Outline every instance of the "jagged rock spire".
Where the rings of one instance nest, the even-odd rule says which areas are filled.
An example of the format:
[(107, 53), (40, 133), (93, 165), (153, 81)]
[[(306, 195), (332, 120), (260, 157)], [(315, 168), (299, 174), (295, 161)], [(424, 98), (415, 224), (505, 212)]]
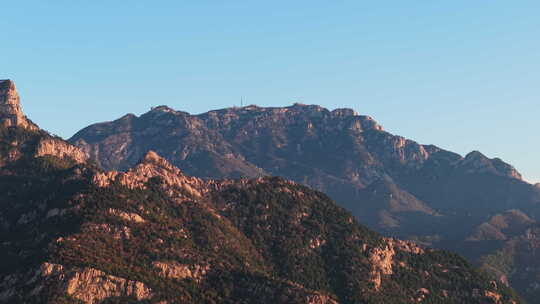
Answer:
[(15, 85), (13, 81), (9, 80), (0, 80), (0, 124), (7, 127), (15, 126), (19, 126), (25, 128), (33, 129), (38, 128), (26, 118), (21, 108), (20, 103), (20, 98)]

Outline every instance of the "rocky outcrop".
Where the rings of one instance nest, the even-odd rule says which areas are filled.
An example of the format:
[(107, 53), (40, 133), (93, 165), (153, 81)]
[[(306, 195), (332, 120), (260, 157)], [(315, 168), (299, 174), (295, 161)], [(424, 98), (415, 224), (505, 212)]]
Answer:
[[(62, 292), (87, 304), (96, 304), (108, 298), (127, 296), (132, 297), (139, 301), (150, 299), (153, 294), (151, 289), (141, 282), (133, 281), (107, 274), (102, 271), (93, 268), (71, 269), (67, 269), (62, 265), (47, 263), (41, 265), (40, 274), (47, 281), (54, 280), (54, 284), (59, 285)], [(40, 285), (30, 292), (30, 294), (38, 295), (45, 286)]]
[(372, 265), (372, 269), (370, 273), (370, 282), (372, 282), (374, 287), (373, 287), (375, 291), (379, 291), (381, 287), (383, 276), (387, 276), (393, 274), (393, 260), (395, 253), (395, 249), (391, 246), (387, 246), (383, 248), (374, 248), (370, 251), (369, 255), (369, 259)]
[(71, 145), (60, 139), (54, 138), (47, 138), (39, 141), (36, 151), (35, 155), (36, 157), (49, 156), (54, 156), (63, 159), (70, 159), (78, 163), (82, 163), (86, 162), (88, 158), (85, 153), (81, 151), (78, 147)]
[(208, 183), (198, 178), (186, 176), (177, 168), (153, 151), (149, 151), (140, 162), (138, 165), (124, 173), (115, 171), (104, 172), (100, 172), (94, 175), (94, 183), (101, 187), (107, 187), (113, 181), (117, 181), (131, 189), (143, 189), (148, 181), (152, 178), (158, 178), (167, 185), (181, 191), (176, 193), (181, 196), (190, 197), (201, 197), (204, 191), (203, 189)]
[(141, 216), (135, 213), (130, 213), (115, 209), (111, 208), (108, 209), (109, 214), (116, 216), (130, 222), (139, 223), (143, 223), (146, 221)]
[[(42, 298), (44, 299), (52, 294), (59, 296), (67, 296), (80, 301), (86, 304), (96, 304), (101, 303), (105, 300), (117, 297), (127, 297), (135, 299), (139, 301), (148, 300), (153, 297), (153, 291), (147, 286), (144, 283), (110, 275), (100, 270), (88, 267), (83, 268), (73, 267), (67, 267), (63, 265), (45, 262), (36, 269), (31, 270), (26, 273), (17, 273), (0, 278), (0, 303), (26, 303), (37, 298)], [(24, 288), (25, 292), (21, 293)]]
[(0, 80), (0, 124), (6, 127), (21, 127), (34, 130), (38, 130), (38, 127), (27, 119), (24, 114), (21, 108), (20, 103), (20, 98), (15, 86), (14, 82), (10, 80)]
[[(45, 133), (41, 130), (25, 116), (21, 108), (20, 102), (20, 98), (12, 80), (0, 80), (0, 125), (9, 128), (20, 128), (34, 132), (32, 136), (39, 137), (37, 133)], [(33, 157), (53, 156), (62, 159), (69, 159), (80, 164), (85, 162), (89, 159), (84, 152), (78, 148), (57, 137), (49, 136), (41, 136), (36, 144), (32, 142), (32, 147), (35, 151)], [(16, 140), (8, 143), (0, 142), (4, 146), (8, 149), (2, 148), (3, 151), (8, 150), (0, 156), (0, 167), (7, 162), (14, 162), (20, 158), (22, 154), (21, 150), (27, 148)]]
[(184, 279), (188, 278), (197, 281), (201, 281), (204, 276), (209, 270), (210, 267), (208, 265), (204, 266), (198, 265), (189, 265), (181, 264), (177, 262), (173, 261), (157, 261), (153, 262), (153, 266), (159, 270), (161, 276), (165, 278), (180, 279)]
[(330, 296), (318, 293), (314, 293), (316, 294), (308, 295), (306, 299), (306, 304), (339, 304), (338, 302), (331, 297)]
[(406, 267), (406, 264), (400, 261), (396, 260), (396, 253), (400, 251), (420, 255), (424, 253), (424, 250), (416, 244), (412, 242), (399, 240), (392, 238), (384, 238), (384, 247), (376, 247), (368, 250), (369, 253), (368, 258), (370, 260), (372, 267), (370, 273), (370, 281), (373, 285), (374, 290), (379, 291), (381, 288), (382, 282), (384, 278), (393, 274), (394, 273), (393, 268), (396, 264), (402, 267)]

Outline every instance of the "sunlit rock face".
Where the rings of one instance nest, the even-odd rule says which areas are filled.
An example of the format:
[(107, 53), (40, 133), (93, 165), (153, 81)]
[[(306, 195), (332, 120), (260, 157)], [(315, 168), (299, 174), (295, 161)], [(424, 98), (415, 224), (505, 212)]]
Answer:
[[(38, 136), (38, 133), (46, 133), (24, 115), (21, 105), (21, 100), (13, 81), (9, 80), (0, 80), (0, 126), (9, 129), (13, 129), (20, 128), (34, 132), (34, 136)], [(54, 156), (63, 159), (69, 159), (78, 163), (83, 163), (87, 161), (88, 157), (81, 149), (66, 142), (60, 138), (51, 136), (39, 138), (37, 144), (33, 149), (35, 157), (41, 157)], [(14, 141), (7, 145), (9, 151), (5, 156), (0, 154), (0, 167), (8, 161), (13, 161), (19, 158), (22, 154), (21, 150), (25, 148), (20, 142)]]
[(0, 123), (5, 126), (17, 126), (30, 129), (37, 129), (37, 126), (28, 120), (25, 116), (21, 108), (20, 103), (20, 98), (15, 85), (13, 81), (9, 80), (0, 80)]
[(42, 139), (37, 147), (35, 156), (39, 157), (42, 156), (55, 156), (59, 158), (69, 158), (79, 163), (84, 163), (88, 158), (86, 154), (79, 148), (69, 144), (62, 140), (58, 138), (49, 138), (47, 139)]

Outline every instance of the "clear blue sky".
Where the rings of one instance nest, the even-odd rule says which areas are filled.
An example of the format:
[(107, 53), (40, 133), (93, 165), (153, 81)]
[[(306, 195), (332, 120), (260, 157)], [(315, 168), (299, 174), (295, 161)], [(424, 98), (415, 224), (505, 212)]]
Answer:
[(239, 104), (241, 96), (247, 102), (264, 106), (283, 106), (298, 101), (332, 108), (351, 107), (363, 114), (371, 115), (389, 131), (425, 143), (431, 143), (462, 154), (478, 149), (490, 157), (500, 157), (516, 166), (530, 182), (540, 181), (539, 141), (540, 121), (540, 1), (482, 1), (265, 1), (149, 1), (60, 1), (6, 1), (1, 4), (0, 77), (15, 80), (23, 98), (23, 107), (28, 116), (44, 128), (66, 138), (88, 124), (117, 118), (128, 112), (142, 114), (152, 106), (166, 104), (176, 109), (196, 113)]

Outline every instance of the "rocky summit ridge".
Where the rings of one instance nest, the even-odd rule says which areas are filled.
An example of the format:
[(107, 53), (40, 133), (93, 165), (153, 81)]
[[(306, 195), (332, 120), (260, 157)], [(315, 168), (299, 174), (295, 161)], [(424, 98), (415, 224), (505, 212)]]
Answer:
[[(491, 159), (475, 150), (464, 157), (432, 145), (423, 145), (411, 140), (387, 132), (370, 116), (360, 115), (351, 109), (336, 109), (331, 111), (316, 105), (295, 104), (288, 107), (259, 107), (254, 105), (216, 110), (197, 115), (193, 115), (164, 106), (155, 107), (139, 117), (131, 114), (114, 121), (91, 125), (78, 132), (70, 140), (99, 165), (108, 170), (125, 170), (133, 166), (148, 150), (154, 150), (187, 173), (202, 178), (258, 177), (267, 175), (282, 176), (310, 186), (327, 193), (350, 210), (357, 211), (361, 219), (375, 228), (382, 229), (407, 225), (404, 214), (414, 212), (431, 215), (443, 213), (432, 211), (437, 209), (466, 207), (470, 196), (458, 196), (452, 204), (442, 203), (447, 197), (425, 192), (430, 190), (422, 185), (434, 184), (438, 187), (449, 185), (459, 188), (458, 184), (468, 178), (478, 176), (482, 180), (497, 177), (519, 186), (527, 187), (520, 174), (515, 168), (497, 158)], [(393, 197), (403, 207), (392, 211), (374, 203), (368, 211), (365, 206), (356, 206), (357, 202), (372, 194), (365, 192), (380, 183), (387, 186), (389, 192), (394, 191), (404, 194)], [(535, 199), (534, 191), (530, 191), (532, 204)], [(402, 230), (391, 232), (405, 235)], [(505, 208), (495, 203), (494, 208)]]

